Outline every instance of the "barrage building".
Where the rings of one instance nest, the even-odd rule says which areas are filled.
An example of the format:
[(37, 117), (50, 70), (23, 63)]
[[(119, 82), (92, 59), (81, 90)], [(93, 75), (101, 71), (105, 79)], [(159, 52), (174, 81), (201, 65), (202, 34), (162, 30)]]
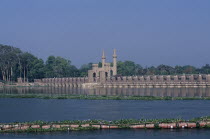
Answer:
[(88, 78), (89, 82), (99, 82), (103, 83), (105, 82), (107, 77), (111, 77), (117, 75), (117, 60), (116, 49), (114, 49), (113, 56), (113, 64), (111, 63), (107, 63), (106, 61), (106, 57), (104, 52), (103, 50), (102, 59), (102, 65), (103, 66), (99, 67), (99, 64), (92, 64), (92, 70), (89, 70), (88, 73)]

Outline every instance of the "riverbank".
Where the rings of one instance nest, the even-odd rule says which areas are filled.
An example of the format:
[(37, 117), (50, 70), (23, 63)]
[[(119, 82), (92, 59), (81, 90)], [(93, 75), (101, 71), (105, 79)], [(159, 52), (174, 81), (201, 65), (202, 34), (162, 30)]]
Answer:
[(53, 95), (35, 94), (0, 94), (0, 98), (31, 98), (48, 99), (80, 99), (97, 100), (210, 100), (210, 97), (169, 97), (149, 96), (118, 96), (100, 95)]
[(36, 121), (32, 122), (16, 123), (5, 124), (1, 123), (0, 126), (0, 133), (3, 132), (46, 132), (59, 131), (80, 130), (89, 130), (110, 129), (125, 129), (123, 128), (130, 129), (181, 129), (186, 128), (184, 129), (199, 128), (210, 128), (210, 117), (203, 117), (199, 118), (195, 118), (190, 120), (174, 119), (142, 119), (138, 120), (132, 119), (117, 120), (113, 121), (95, 120), (86, 120), (80, 121), (82, 120), (72, 121), (60, 121), (54, 122)]

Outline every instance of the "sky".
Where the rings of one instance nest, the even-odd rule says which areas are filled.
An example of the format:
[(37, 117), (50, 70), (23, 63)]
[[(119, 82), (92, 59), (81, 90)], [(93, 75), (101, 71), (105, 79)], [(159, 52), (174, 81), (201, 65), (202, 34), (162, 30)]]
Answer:
[(108, 62), (112, 61), (113, 48), (117, 49), (118, 60), (122, 61), (129, 60), (133, 61), (143, 66), (156, 66), (161, 64), (165, 64), (173, 66), (178, 65), (192, 65), (198, 67), (206, 64), (210, 64), (210, 0), (0, 0), (0, 44), (11, 45), (19, 48), (24, 51), (30, 52), (36, 56), (45, 60), (51, 55), (64, 57), (71, 60), (73, 64), (79, 67), (83, 64), (91, 62), (96, 63), (101, 60), (102, 51), (105, 50)]

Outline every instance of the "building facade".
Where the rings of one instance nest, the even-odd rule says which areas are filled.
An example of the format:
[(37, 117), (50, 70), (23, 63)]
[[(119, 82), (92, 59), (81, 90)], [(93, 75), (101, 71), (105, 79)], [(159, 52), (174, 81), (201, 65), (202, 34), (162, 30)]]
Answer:
[(105, 82), (107, 77), (111, 77), (117, 75), (117, 60), (116, 49), (114, 49), (113, 58), (113, 64), (109, 63), (106, 63), (106, 57), (104, 52), (103, 50), (102, 59), (102, 65), (100, 68), (98, 64), (92, 64), (92, 70), (89, 70), (88, 73), (88, 78), (89, 82), (99, 82), (103, 83)]

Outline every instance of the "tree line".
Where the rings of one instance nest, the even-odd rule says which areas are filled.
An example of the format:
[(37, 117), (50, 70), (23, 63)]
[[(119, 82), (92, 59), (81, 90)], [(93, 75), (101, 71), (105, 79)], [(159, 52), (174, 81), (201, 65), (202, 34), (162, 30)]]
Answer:
[[(0, 81), (10, 82), (11, 81), (17, 81), (17, 78), (21, 77), (25, 81), (32, 81), (35, 79), (61, 77), (83, 77), (87, 76), (88, 70), (92, 69), (92, 63), (85, 64), (78, 68), (76, 66), (72, 65), (70, 60), (61, 57), (49, 56), (45, 62), (41, 59), (37, 57), (30, 53), (21, 51), (19, 48), (14, 47), (0, 44)], [(183, 66), (176, 66), (174, 67), (166, 65), (160, 65), (156, 67), (152, 66), (148, 67), (144, 67), (132, 61), (118, 61), (117, 66), (118, 70), (118, 74), (123, 76), (144, 75), (164, 75), (187, 74), (210, 74), (210, 65), (208, 64), (199, 68), (194, 67), (189, 65)]]

